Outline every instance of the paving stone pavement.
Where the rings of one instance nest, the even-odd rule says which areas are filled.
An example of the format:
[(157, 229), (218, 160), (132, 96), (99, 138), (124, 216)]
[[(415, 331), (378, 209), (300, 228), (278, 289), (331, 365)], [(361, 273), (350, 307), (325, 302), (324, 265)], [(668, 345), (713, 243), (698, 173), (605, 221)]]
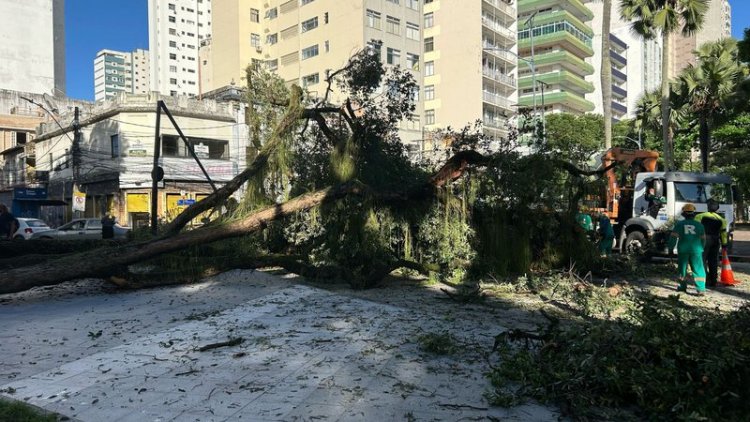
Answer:
[[(483, 353), (492, 348), (493, 336), (503, 329), (492, 317), (479, 324), (475, 320), (443, 316), (419, 307), (389, 305), (299, 284), (292, 280), (256, 271), (234, 271), (198, 284), (128, 292), (111, 289), (89, 291), (84, 287), (89, 281), (0, 297), (0, 391), (4, 397), (19, 400), (84, 421), (321, 421), (378, 421), (393, 420), (434, 421), (479, 420), (556, 421), (561, 417), (556, 410), (532, 404), (507, 409), (490, 407), (483, 396), (490, 384), (484, 375), (489, 368)], [(464, 349), (452, 356), (434, 356), (421, 351), (416, 339), (424, 333), (454, 332)], [(242, 344), (200, 351), (200, 347), (241, 337)]]

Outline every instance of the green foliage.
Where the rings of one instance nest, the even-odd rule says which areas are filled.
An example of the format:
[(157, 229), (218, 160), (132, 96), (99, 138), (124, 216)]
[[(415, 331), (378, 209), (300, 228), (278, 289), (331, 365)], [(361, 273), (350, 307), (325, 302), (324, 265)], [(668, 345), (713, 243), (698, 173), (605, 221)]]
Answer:
[(418, 338), (418, 341), (422, 350), (437, 355), (448, 355), (456, 353), (459, 349), (458, 343), (455, 337), (446, 331), (445, 333), (430, 333), (423, 335)]
[(20, 402), (11, 402), (5, 399), (0, 399), (0, 421), (29, 422), (54, 422), (58, 420), (57, 416), (49, 414), (43, 414), (30, 406)]
[(604, 125), (602, 116), (593, 114), (577, 115), (567, 113), (551, 114), (546, 117), (546, 128), (548, 145), (551, 150), (559, 154), (562, 159), (578, 163), (587, 162), (590, 156), (597, 151), (602, 151), (604, 147)]
[(724, 314), (685, 306), (675, 296), (667, 300), (644, 296), (637, 301), (637, 306), (620, 319), (587, 319), (578, 324), (560, 324), (556, 322), (546, 327), (541, 335), (530, 336), (517, 332), (499, 336), (496, 341), (502, 360), (489, 376), (495, 389), (490, 396), (495, 403), (507, 404), (521, 397), (530, 397), (563, 405), (579, 417), (591, 416), (606, 408), (635, 408), (636, 412), (652, 420), (743, 420), (750, 410), (746, 381), (750, 375), (750, 307), (746, 306), (736, 311)]

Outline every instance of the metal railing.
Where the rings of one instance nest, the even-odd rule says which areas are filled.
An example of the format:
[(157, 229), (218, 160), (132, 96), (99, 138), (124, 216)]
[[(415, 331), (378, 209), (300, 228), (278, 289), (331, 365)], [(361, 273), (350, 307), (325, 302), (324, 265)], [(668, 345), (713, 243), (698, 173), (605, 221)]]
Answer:
[(487, 3), (491, 5), (497, 9), (502, 11), (511, 17), (515, 18), (517, 14), (516, 9), (507, 4), (505, 1), (499, 0), (483, 0)]
[(510, 109), (511, 107), (511, 102), (506, 97), (487, 91), (483, 91), (483, 99), (484, 101), (494, 105), (499, 106)]
[(516, 79), (512, 77), (501, 72), (500, 70), (486, 66), (483, 66), (482, 71), (483, 75), (492, 78), (493, 80), (502, 82), (515, 88), (517, 87), (517, 83)]
[(482, 23), (497, 33), (501, 34), (510, 39), (516, 39), (516, 33), (508, 28), (502, 24), (494, 20), (490, 17), (482, 14)]

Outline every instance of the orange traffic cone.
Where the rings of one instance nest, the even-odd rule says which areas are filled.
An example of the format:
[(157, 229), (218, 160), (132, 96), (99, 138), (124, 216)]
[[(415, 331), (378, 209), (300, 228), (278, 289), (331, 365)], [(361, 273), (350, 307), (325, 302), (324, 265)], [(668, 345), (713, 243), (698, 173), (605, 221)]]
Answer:
[(722, 249), (722, 254), (721, 269), (720, 280), (721, 284), (728, 286), (733, 286), (739, 284), (739, 281), (736, 281), (731, 266), (726, 249)]

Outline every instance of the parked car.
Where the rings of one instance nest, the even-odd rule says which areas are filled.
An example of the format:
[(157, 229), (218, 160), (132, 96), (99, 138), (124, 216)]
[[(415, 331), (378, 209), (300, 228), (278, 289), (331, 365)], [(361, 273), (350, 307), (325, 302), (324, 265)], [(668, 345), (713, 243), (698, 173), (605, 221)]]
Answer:
[[(32, 234), (31, 239), (63, 239), (67, 240), (86, 239), (102, 239), (102, 227), (101, 220), (97, 218), (84, 218), (82, 219), (75, 219), (55, 229)], [(115, 223), (114, 230), (114, 239), (127, 239), (130, 229)]]
[(47, 223), (42, 220), (33, 218), (17, 218), (18, 224), (18, 229), (15, 233), (13, 237), (15, 239), (30, 239), (33, 234), (51, 230)]

